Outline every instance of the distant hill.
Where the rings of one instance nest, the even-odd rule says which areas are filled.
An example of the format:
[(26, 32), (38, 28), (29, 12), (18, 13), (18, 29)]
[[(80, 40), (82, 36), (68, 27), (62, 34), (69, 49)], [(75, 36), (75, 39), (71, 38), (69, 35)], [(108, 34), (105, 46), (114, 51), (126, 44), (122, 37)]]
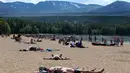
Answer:
[(40, 2), (36, 4), (30, 3), (18, 2), (19, 1), (15, 2), (10, 2), (6, 3), (0, 2), (0, 16), (130, 16), (130, 4), (129, 2), (121, 1), (116, 1), (108, 5), (104, 6), (93, 4), (86, 5), (84, 4), (77, 3), (65, 1), (50, 1)]
[(0, 15), (6, 15), (4, 16), (13, 15), (11, 16), (15, 15), (13, 16), (17, 15), (15, 16), (20, 15), (39, 15), (39, 14), (41, 15), (45, 13), (68, 13), (83, 12), (88, 12), (95, 9), (102, 7), (101, 5), (92, 4), (88, 5), (78, 3), (63, 1), (47, 1), (43, 2), (40, 2), (36, 4), (29, 3), (19, 2), (10, 2), (6, 3), (0, 2)]
[(121, 1), (116, 1), (108, 5), (98, 9), (90, 11), (92, 12), (96, 12), (94, 13), (98, 12), (102, 12), (103, 14), (103, 12), (108, 13), (121, 12), (125, 12), (130, 11), (130, 3), (129, 2)]

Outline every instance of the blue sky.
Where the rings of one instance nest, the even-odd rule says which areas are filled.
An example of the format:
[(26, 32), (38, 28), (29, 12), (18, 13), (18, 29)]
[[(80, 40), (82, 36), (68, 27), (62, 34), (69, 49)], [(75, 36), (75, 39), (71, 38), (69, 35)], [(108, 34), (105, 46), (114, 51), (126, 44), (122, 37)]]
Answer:
[[(116, 0), (59, 0), (62, 1), (68, 1), (80, 3), (87, 4), (95, 4), (106, 5), (111, 3), (115, 1), (118, 1)], [(44, 0), (0, 0), (0, 1), (5, 2), (9, 2), (20, 1), (24, 2), (35, 3), (35, 4), (41, 1), (46, 1)], [(118, 0), (121, 1), (125, 1), (130, 2), (130, 0)], [(54, 1), (56, 0), (52, 0), (50, 1)]]

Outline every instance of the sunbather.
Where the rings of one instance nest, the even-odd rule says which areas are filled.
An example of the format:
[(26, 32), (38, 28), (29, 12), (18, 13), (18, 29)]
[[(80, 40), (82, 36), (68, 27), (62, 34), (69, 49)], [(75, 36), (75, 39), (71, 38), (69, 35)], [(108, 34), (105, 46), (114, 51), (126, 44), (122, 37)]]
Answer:
[(96, 72), (95, 70), (97, 69), (94, 69), (90, 71), (84, 71), (83, 69), (79, 70), (80, 69), (75, 69), (67, 67), (56, 66), (54, 67), (47, 68), (45, 67), (39, 67), (39, 72), (37, 73), (41, 72), (39, 73), (103, 73), (104, 71), (104, 69), (101, 70)]
[(40, 48), (32, 46), (29, 46), (29, 48), (18, 50), (21, 51), (36, 51), (40, 50)]
[(37, 51), (46, 52), (59, 51), (61, 50), (57, 49), (53, 49), (47, 48), (49, 49), (44, 49), (39, 47), (29, 46), (29, 47), (25, 49), (21, 49), (18, 51)]
[(53, 53), (51, 58), (44, 58), (44, 60), (69, 60), (71, 59), (64, 57), (63, 59), (62, 54), (58, 55), (53, 55)]

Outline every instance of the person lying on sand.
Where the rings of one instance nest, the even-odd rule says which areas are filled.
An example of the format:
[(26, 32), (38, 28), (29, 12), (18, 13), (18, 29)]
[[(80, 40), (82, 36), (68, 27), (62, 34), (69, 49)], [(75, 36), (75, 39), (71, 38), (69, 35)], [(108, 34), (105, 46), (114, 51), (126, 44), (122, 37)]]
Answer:
[(29, 46), (29, 47), (25, 49), (21, 49), (18, 51), (37, 51), (46, 52), (59, 51), (61, 50), (57, 49), (53, 49), (47, 48), (49, 49), (44, 49), (39, 47)]
[(39, 72), (34, 72), (37, 73), (103, 73), (104, 71), (104, 69), (101, 70), (96, 72), (95, 70), (97, 69), (94, 69), (90, 71), (84, 71), (83, 69), (79, 70), (81, 69), (75, 69), (67, 67), (65, 67), (57, 66), (48, 68), (41, 66), (39, 68)]
[(19, 51), (38, 51), (40, 49), (38, 47), (30, 46), (28, 48), (24, 49), (20, 49)]
[(51, 58), (42, 58), (45, 60), (70, 60), (70, 58), (64, 57), (63, 59), (62, 54), (58, 55), (53, 55), (53, 53)]

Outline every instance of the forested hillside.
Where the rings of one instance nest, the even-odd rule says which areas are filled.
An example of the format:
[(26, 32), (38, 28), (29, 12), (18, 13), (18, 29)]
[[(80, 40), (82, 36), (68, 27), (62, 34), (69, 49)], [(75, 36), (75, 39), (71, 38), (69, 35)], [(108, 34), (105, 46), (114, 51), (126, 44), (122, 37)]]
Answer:
[(42, 16), (40, 17), (18, 17), (21, 19), (29, 20), (41, 22), (52, 22), (50, 23), (56, 22), (60, 22), (58, 21), (62, 22), (66, 21), (67, 22), (72, 22), (86, 24), (105, 24), (103, 25), (108, 24), (130, 24), (130, 17), (122, 16)]
[[(27, 33), (31, 34), (44, 33), (61, 34), (94, 34), (111, 35), (116, 35), (114, 34), (123, 35), (129, 35), (130, 33), (130, 17), (119, 17), (103, 16), (99, 17), (93, 16), (86, 17), (88, 16), (63, 16), (65, 17), (61, 16), (62, 17), (58, 16), (57, 17), (53, 16), (55, 17), (29, 17), (9, 18), (11, 17), (2, 18), (0, 24), (0, 34), (12, 33), (23, 33), (27, 34)], [(5, 27), (2, 25), (6, 25)], [(1, 22), (4, 21), (5, 23)], [(5, 20), (2, 20), (3, 19)], [(7, 30), (4, 30), (5, 29)]]

